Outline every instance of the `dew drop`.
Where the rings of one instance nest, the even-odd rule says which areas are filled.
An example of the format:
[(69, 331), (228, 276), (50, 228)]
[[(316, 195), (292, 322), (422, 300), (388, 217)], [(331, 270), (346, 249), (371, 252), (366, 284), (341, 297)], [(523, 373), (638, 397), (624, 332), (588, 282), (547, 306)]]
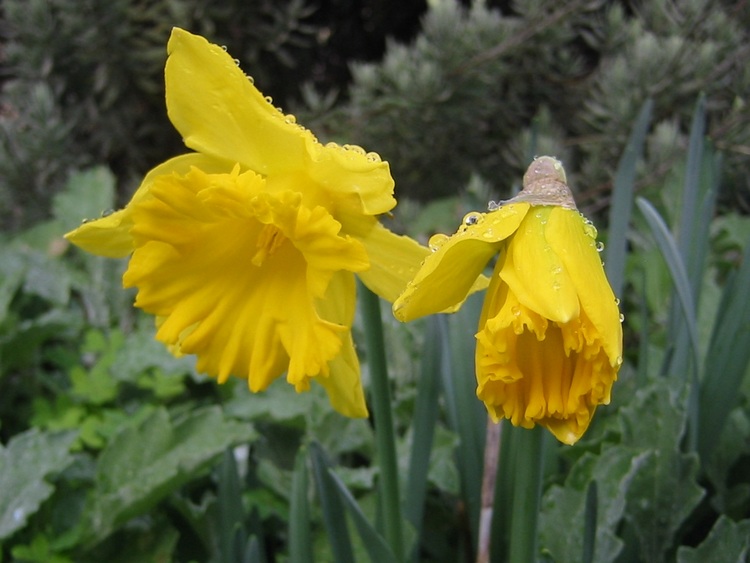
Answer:
[(596, 244), (596, 249), (598, 252), (602, 252), (604, 249), (604, 243), (600, 241), (599, 240)]
[(440, 233), (434, 235), (430, 238), (428, 242), (428, 246), (432, 252), (436, 252), (449, 238), (447, 235)]
[(517, 318), (520, 317), (521, 313), (520, 308), (517, 306), (513, 306), (511, 309), (512, 314)]
[(552, 288), (553, 290), (558, 291), (561, 289), (561, 285), (560, 282), (556, 281), (554, 283), (553, 281)]
[(621, 366), (623, 363), (623, 358), (620, 356), (618, 356), (615, 363), (616, 363), (617, 367)]
[(247, 78), (250, 83), (250, 84), (254, 84), (254, 77), (253, 77), (250, 75), (246, 75)]
[(620, 300), (619, 298), (615, 298), (615, 305), (618, 306), (620, 305)]
[(228, 50), (226, 45), (221, 45), (221, 49), (225, 51), (227, 51)]
[(625, 319), (625, 318), (624, 314), (620, 313), (619, 318), (620, 323), (623, 323)]
[(266, 96), (265, 99), (266, 102), (270, 104), (274, 101), (273, 100), (271, 96)]
[(296, 122), (296, 117), (292, 114), (287, 114), (285, 118), (285, 122), (289, 124), (295, 124)]
[(493, 230), (490, 228), (489, 228), (482, 233), (483, 238), (488, 239), (493, 239), (495, 235), (494, 234)]
[(236, 65), (239, 66), (240, 66), (240, 60), (236, 58), (233, 59), (233, 60)]
[(381, 158), (379, 154), (375, 152), (368, 152), (365, 156), (368, 161), (373, 162), (381, 162)]
[(589, 237), (593, 239), (596, 239), (598, 235), (598, 231), (597, 230), (590, 221), (584, 223), (584, 233)]
[(478, 212), (468, 212), (464, 217), (462, 221), (464, 225), (469, 226), (477, 224), (483, 221), (483, 215)]
[(361, 147), (357, 145), (350, 144), (346, 144), (342, 146), (344, 149), (364, 155), (366, 154), (366, 151)]
[(333, 149), (340, 148), (340, 146), (335, 142), (331, 141), (326, 143), (325, 147), (329, 149)]
[(492, 200), (488, 202), (488, 207), (487, 205), (488, 211), (494, 211), (500, 208), (500, 205), (496, 202), (493, 200)]

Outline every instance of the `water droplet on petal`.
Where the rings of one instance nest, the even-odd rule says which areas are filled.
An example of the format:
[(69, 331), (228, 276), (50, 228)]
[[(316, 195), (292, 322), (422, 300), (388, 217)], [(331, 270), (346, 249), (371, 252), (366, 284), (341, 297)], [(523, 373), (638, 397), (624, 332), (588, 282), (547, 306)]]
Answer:
[(292, 114), (287, 114), (285, 118), (285, 122), (291, 124), (295, 124), (296, 122), (296, 117)]
[(616, 366), (621, 366), (623, 362), (623, 358), (620, 356), (618, 356), (615, 363), (616, 363)]
[(429, 238), (428, 246), (432, 252), (436, 252), (449, 238), (446, 234), (438, 233)]
[(618, 306), (620, 305), (620, 299), (616, 298), (615, 299), (615, 305)]
[(270, 104), (274, 101), (273, 100), (271, 96), (265, 96), (265, 101)]
[(488, 211), (493, 211), (497, 210), (500, 206), (498, 203), (493, 200), (490, 200), (488, 204)]
[(236, 65), (239, 66), (240, 66), (240, 60), (236, 58), (233, 59), (233, 60)]
[(250, 84), (254, 84), (254, 77), (250, 76), (251, 75), (246, 75), (247, 78), (250, 83)]
[(584, 233), (589, 237), (593, 239), (596, 239), (598, 235), (598, 231), (597, 230), (591, 222), (585, 222), (584, 225)]
[(344, 147), (344, 149), (364, 155), (366, 154), (366, 151), (361, 147), (357, 145), (350, 144), (346, 144), (342, 146)]
[(511, 309), (512, 314), (516, 317), (520, 317), (521, 313), (520, 308), (517, 306), (513, 306)]
[(625, 318), (624, 314), (621, 313), (619, 316), (619, 320), (621, 324), (622, 323), (624, 322)]
[(602, 252), (604, 249), (604, 243), (600, 241), (599, 240), (596, 244), (596, 249), (598, 252)]
[(469, 226), (477, 224), (483, 221), (483, 215), (478, 212), (468, 212), (464, 217), (462, 221), (463, 225)]
[(366, 159), (371, 162), (381, 162), (381, 158), (379, 154), (375, 152), (368, 152), (366, 155)]

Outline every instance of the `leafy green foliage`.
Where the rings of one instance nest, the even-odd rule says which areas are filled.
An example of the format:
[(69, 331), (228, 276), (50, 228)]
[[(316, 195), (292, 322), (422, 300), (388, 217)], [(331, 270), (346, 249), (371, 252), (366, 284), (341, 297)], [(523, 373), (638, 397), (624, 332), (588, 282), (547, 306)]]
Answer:
[(47, 480), (66, 468), (73, 461), (68, 451), (75, 434), (71, 432), (51, 434), (32, 429), (13, 438), (4, 449), (0, 445), (0, 541), (25, 525), (29, 516), (38, 510), (40, 504), (52, 494), (54, 488)]
[(140, 424), (128, 427), (115, 435), (101, 454), (94, 481), (94, 493), (84, 518), (86, 533), (90, 541), (103, 539), (119, 525), (136, 515), (145, 512), (169, 492), (190, 481), (210, 467), (211, 461), (230, 445), (251, 440), (256, 436), (252, 427), (235, 421), (226, 421), (218, 406), (198, 410), (172, 421), (165, 408), (157, 409)]

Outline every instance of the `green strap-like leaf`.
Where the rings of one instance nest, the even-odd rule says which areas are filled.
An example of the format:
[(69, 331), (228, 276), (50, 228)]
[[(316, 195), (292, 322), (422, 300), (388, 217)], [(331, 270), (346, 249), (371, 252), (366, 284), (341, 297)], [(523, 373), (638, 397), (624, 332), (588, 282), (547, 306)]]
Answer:
[(354, 560), (352, 546), (346, 521), (344, 517), (344, 508), (336, 486), (333, 482), (328, 472), (328, 463), (321, 447), (316, 443), (312, 443), (309, 447), (313, 473), (322, 510), (323, 519), (335, 563), (346, 563)]
[(650, 98), (642, 106), (618, 165), (615, 175), (612, 196), (612, 202), (609, 213), (609, 228), (605, 259), (606, 270), (608, 279), (616, 296), (621, 296), (624, 280), (628, 231), (632, 209), (636, 170), (637, 164), (641, 157), (653, 106), (653, 102)]
[(308, 483), (307, 450), (303, 447), (297, 453), (293, 475), (290, 514), (290, 555), (291, 561), (302, 563), (313, 563), (312, 551), (313, 547), (310, 530), (310, 515), (308, 499)]

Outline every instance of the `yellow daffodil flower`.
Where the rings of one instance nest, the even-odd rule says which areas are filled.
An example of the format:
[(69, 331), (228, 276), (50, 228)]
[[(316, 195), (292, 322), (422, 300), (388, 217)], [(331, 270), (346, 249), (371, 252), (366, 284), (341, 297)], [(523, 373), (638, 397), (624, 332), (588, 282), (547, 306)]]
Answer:
[(355, 146), (321, 145), (312, 134), (271, 104), (224, 49), (181, 29), (172, 30), (165, 73), (168, 116), (192, 152), (167, 161), (149, 172), (125, 209), (83, 224), (65, 237), (89, 252), (110, 257), (132, 256), (123, 279), (125, 286), (137, 288), (136, 305), (157, 317), (157, 337), (176, 354), (196, 354), (198, 370), (224, 381), (231, 375), (246, 378), (252, 391), (261, 391), (283, 373), (298, 392), (309, 389), (311, 378), (325, 387), (333, 407), (347, 416), (367, 416), (351, 329), (355, 307), (355, 273), (378, 295), (393, 302), (429, 251), (412, 240), (389, 232), (375, 217), (394, 208), (393, 183), (387, 163)]
[(469, 213), (456, 234), (449, 238), (438, 234), (429, 241), (434, 250), (402, 295), (393, 304), (394, 313), (402, 322), (440, 311), (465, 299), (468, 290), (491, 259), (497, 257), (476, 334), (476, 359), (477, 393), (495, 422), (507, 417), (514, 425), (530, 428), (537, 424), (547, 428), (563, 443), (573, 444), (584, 434), (599, 404), (607, 404), (622, 361), (622, 328), (618, 304), (605, 275), (599, 253), (595, 227), (577, 211), (561, 164), (551, 157), (540, 157), (533, 162), (524, 177), (524, 189), (513, 199), (485, 213)]

